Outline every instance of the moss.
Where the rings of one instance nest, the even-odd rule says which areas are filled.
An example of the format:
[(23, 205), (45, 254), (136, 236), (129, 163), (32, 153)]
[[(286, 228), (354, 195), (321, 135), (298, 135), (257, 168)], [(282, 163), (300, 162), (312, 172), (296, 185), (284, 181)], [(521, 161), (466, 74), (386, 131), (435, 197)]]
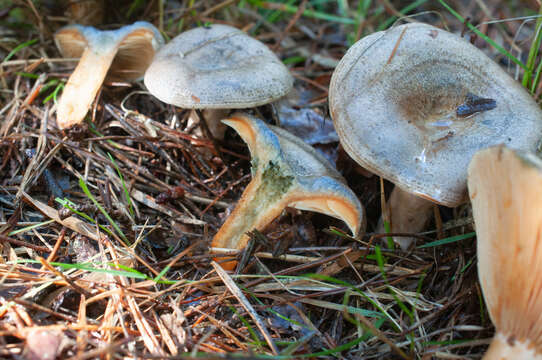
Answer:
[[(242, 211), (242, 217), (237, 220), (230, 233), (240, 236), (253, 228), (260, 218), (268, 213), (271, 208), (275, 207), (293, 186), (295, 177), (291, 174), (291, 170), (286, 166), (282, 166), (278, 163), (270, 161), (265, 164), (262, 173), (261, 181), (256, 189), (250, 194), (246, 194), (247, 198)], [(253, 168), (252, 172), (256, 172), (257, 168)]]
[(253, 157), (251, 160), (251, 176), (254, 177), (256, 173), (258, 168), (259, 162), (257, 157)]
[(258, 189), (258, 194), (265, 194), (266, 198), (266, 202), (273, 202), (286, 193), (291, 187), (294, 181), (294, 177), (289, 170), (272, 161), (269, 161), (262, 174), (262, 181)]

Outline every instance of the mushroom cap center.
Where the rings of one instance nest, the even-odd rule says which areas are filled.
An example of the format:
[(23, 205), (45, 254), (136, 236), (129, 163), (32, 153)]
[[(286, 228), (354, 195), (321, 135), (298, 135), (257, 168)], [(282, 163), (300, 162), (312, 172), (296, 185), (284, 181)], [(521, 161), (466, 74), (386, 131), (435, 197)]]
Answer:
[[(401, 119), (412, 126), (416, 127), (423, 147), (418, 160), (423, 162), (429, 156), (434, 156), (443, 145), (445, 140), (453, 136), (460, 136), (469, 131), (478, 119), (476, 113), (484, 111), (483, 107), (477, 107), (473, 106), (474, 101), (491, 103), (492, 99), (480, 97), (487, 92), (488, 84), (475, 73), (459, 64), (443, 61), (427, 61), (404, 71), (398, 76), (397, 80), (386, 84), (385, 96), (395, 109)], [(494, 108), (489, 104), (484, 108), (488, 111)], [(462, 75), (454, 75), (461, 71)]]

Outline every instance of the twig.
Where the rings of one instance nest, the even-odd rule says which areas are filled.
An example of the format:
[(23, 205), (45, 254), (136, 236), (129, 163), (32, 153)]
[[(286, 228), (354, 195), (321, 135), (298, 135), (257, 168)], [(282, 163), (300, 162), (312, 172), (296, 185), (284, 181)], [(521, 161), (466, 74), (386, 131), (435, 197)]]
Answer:
[(220, 277), (226, 286), (230, 291), (237, 299), (245, 309), (252, 318), (261, 332), (271, 349), (274, 355), (278, 355), (279, 354), (278, 350), (265, 325), (257, 313), (244, 295), (224, 269), (220, 265), (213, 260), (211, 263), (219, 277)]

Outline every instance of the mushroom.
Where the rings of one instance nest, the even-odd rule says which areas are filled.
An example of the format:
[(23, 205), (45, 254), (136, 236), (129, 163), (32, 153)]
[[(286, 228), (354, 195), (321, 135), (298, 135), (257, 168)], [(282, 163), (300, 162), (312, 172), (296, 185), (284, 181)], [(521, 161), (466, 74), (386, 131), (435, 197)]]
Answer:
[[(527, 91), (477, 48), (458, 36), (426, 24), (412, 23), (369, 35), (353, 45), (339, 63), (332, 76), (329, 92), (329, 105), (334, 124), (344, 149), (360, 165), (396, 184), (389, 203), (392, 231), (414, 233), (421, 231), (431, 214), (432, 203), (455, 207), (466, 200), (466, 179), (468, 162), (477, 150), (501, 143), (520, 149), (534, 150), (542, 132), (542, 111)], [(413, 239), (394, 238), (405, 250)]]
[(265, 44), (249, 36), (242, 31), (230, 26), (216, 24), (206, 27), (200, 27), (181, 33), (159, 51), (145, 74), (144, 82), (150, 92), (163, 102), (187, 109), (207, 109), (204, 114), (215, 137), (223, 137), (224, 126), (220, 131), (220, 120), (227, 114), (224, 109), (240, 109), (258, 106), (272, 102), (285, 95), (292, 89), (293, 79), (286, 67)]
[(468, 169), (468, 189), (473, 208), (477, 237), (478, 275), (490, 316), (496, 328), (496, 333), (484, 358), (485, 360), (542, 359), (542, 266), (542, 160), (531, 153), (513, 150), (504, 146), (497, 146), (477, 152), (473, 157)]
[[(234, 210), (216, 234), (212, 242), (213, 248), (243, 249), (250, 238), (245, 234), (254, 228), (261, 230), (275, 218), (287, 207), (318, 212), (343, 220), (355, 236), (365, 230), (365, 217), (362, 205), (341, 176), (325, 158), (304, 142), (281, 128), (266, 125), (263, 121), (251, 116), (237, 113), (223, 122), (234, 129), (248, 145), (252, 158), (252, 180), (244, 191)], [(228, 261), (222, 264), (225, 269), (231, 269), (237, 264), (233, 261)]]
[(90, 26), (70, 25), (62, 28), (55, 35), (55, 42), (61, 53), (65, 57), (81, 59), (70, 77), (64, 89), (57, 108), (57, 125), (62, 129), (70, 127), (82, 121), (102, 84), (107, 73), (108, 79), (129, 81), (141, 78), (154, 57), (154, 53), (163, 43), (163, 39), (160, 33), (152, 24), (145, 22), (137, 22), (131, 25), (124, 26), (116, 30), (102, 31)]

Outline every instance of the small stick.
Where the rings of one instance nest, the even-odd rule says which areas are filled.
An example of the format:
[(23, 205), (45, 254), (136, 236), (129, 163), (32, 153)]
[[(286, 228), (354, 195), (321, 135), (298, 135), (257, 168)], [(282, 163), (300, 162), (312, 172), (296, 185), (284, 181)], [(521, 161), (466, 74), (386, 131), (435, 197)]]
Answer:
[(211, 262), (215, 270), (218, 275), (222, 280), (231, 293), (234, 295), (254, 321), (264, 337), (271, 349), (274, 355), (278, 355), (279, 353), (277, 348), (274, 342), (265, 325), (256, 312), (245, 296), (228, 274), (219, 264), (214, 261)]
[(38, 261), (42, 264), (42, 266), (56, 275), (60, 277), (74, 290), (78, 293), (87, 297), (92, 297), (92, 294), (78, 285), (76, 283), (63, 273), (54, 268), (48, 261), (41, 257), (37, 257)]
[(365, 317), (361, 313), (357, 313), (356, 316), (363, 324), (363, 325), (367, 327), (371, 333), (389, 346), (393, 352), (395, 352), (404, 359), (412, 359), (396, 345), (390, 340)]
[(48, 257), (47, 260), (47, 262), (53, 262), (56, 257), (56, 255), (64, 239), (66, 231), (66, 227), (62, 227), (61, 233), (60, 234), (56, 242), (52, 251)]
[(395, 55), (401, 41), (407, 29), (407, 27), (405, 27), (401, 33), (388, 59), (386, 65), (390, 64)]
[(26, 247), (38, 252), (49, 252), (50, 250), (48, 247), (35, 245), (19, 240), (11, 238), (7, 236), (0, 234), (0, 242), (7, 242), (15, 245), (18, 246)]

